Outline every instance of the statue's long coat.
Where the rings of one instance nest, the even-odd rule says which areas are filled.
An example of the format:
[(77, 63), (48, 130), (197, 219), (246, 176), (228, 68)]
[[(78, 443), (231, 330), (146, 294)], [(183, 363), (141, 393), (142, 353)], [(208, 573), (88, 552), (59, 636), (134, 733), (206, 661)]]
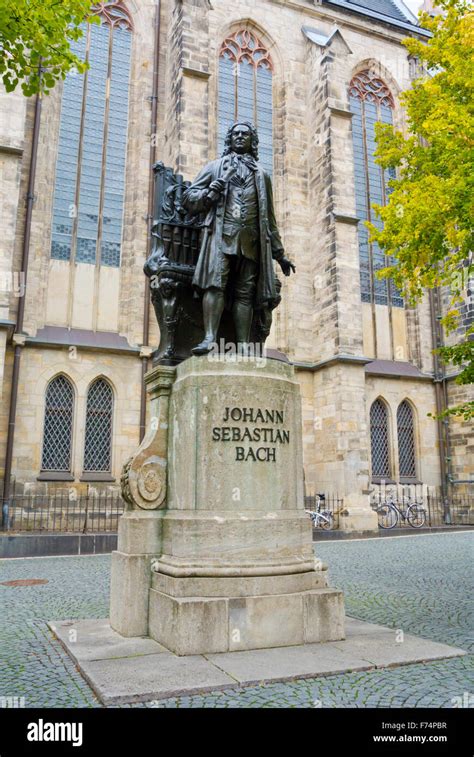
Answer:
[[(255, 181), (258, 200), (260, 235), (259, 275), (257, 285), (255, 307), (260, 307), (278, 298), (275, 286), (275, 275), (273, 265), (273, 259), (279, 260), (284, 256), (283, 247), (277, 227), (274, 211), (272, 189), (270, 176), (258, 164), (255, 173)], [(226, 189), (221, 195), (218, 202), (212, 205), (207, 213), (201, 239), (201, 248), (192, 284), (202, 291), (210, 287), (221, 287), (221, 276), (223, 256), (222, 247), (223, 223), (228, 183), (226, 183)], [(205, 202), (206, 190), (213, 181), (224, 176), (230, 165), (230, 158), (226, 156), (209, 163), (203, 168), (192, 185), (184, 192), (183, 203), (189, 210), (197, 212), (205, 211), (207, 206)]]

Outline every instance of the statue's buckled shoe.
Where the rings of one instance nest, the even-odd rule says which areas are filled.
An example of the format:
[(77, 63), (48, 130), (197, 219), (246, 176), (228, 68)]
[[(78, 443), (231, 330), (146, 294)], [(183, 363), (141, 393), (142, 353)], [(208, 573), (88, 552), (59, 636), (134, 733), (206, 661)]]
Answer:
[(195, 355), (208, 354), (212, 349), (215, 344), (215, 340), (205, 339), (190, 351)]

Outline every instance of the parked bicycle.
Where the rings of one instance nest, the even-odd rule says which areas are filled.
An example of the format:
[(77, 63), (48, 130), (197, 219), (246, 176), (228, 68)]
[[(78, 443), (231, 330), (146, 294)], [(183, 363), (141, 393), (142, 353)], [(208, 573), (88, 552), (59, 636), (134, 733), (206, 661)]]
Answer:
[(400, 507), (398, 501), (394, 500), (393, 496), (391, 493), (385, 502), (379, 505), (376, 510), (378, 517), (379, 526), (384, 529), (389, 529), (393, 528), (399, 523), (400, 519), (407, 522), (412, 528), (420, 528), (426, 523), (426, 512), (420, 502), (414, 501), (409, 497), (403, 498), (406, 500)]
[(334, 527), (334, 517), (332, 512), (328, 510), (321, 510), (321, 506), (325, 503), (325, 494), (318, 494), (316, 497), (316, 510), (304, 510), (311, 517), (312, 523), (314, 528), (321, 528), (325, 530), (332, 530)]

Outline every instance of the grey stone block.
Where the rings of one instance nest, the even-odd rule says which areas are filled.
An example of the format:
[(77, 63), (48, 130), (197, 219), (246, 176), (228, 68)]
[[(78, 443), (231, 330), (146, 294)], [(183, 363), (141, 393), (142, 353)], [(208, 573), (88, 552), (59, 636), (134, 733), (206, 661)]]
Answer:
[(322, 570), (286, 575), (225, 577), (200, 577), (178, 578), (160, 573), (152, 572), (152, 588), (171, 596), (190, 597), (238, 597), (283, 594), (288, 594), (320, 588), (325, 588), (327, 584), (327, 570)]
[(149, 616), (149, 633), (151, 637), (178, 655), (192, 655), (210, 652), (226, 651), (228, 647), (227, 599), (181, 598), (172, 597), (152, 589), (150, 593)]
[(148, 595), (151, 579), (151, 558), (147, 555), (129, 555), (117, 551), (112, 553), (111, 589), (110, 596), (110, 622), (113, 629), (122, 635), (129, 637), (148, 635)]
[(140, 554), (159, 555), (161, 552), (161, 538), (163, 511), (138, 511), (126, 511), (124, 515), (120, 518), (118, 533), (118, 543), (117, 548), (119, 552), (130, 554)]
[(239, 598), (229, 600), (229, 651), (255, 649), (300, 644), (304, 643), (303, 612), (303, 602), (302, 593), (294, 594)]
[(304, 593), (304, 623), (305, 643), (310, 643), (339, 640), (344, 638), (344, 601), (342, 591), (331, 589), (323, 589)]

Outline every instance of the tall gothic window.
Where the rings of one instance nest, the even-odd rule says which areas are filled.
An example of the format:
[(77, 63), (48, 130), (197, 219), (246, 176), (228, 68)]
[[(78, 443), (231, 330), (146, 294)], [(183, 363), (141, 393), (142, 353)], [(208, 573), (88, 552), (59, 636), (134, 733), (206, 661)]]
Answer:
[(375, 122), (393, 124), (393, 116), (394, 101), (391, 92), (382, 80), (368, 69), (359, 73), (353, 78), (349, 89), (350, 103), (353, 114), (352, 125), (354, 156), (356, 211), (360, 220), (358, 229), (359, 243), (360, 277), (362, 301), (403, 308), (403, 299), (391, 280), (378, 280), (375, 275), (377, 271), (391, 264), (391, 260), (385, 256), (376, 243), (369, 243), (369, 233), (363, 222), (369, 220), (380, 229), (381, 221), (376, 217), (371, 203), (386, 204), (390, 190), (387, 182), (396, 176), (394, 170), (385, 171), (375, 163), (374, 153), (376, 148), (375, 135)]
[(370, 411), (370, 427), (371, 447), (372, 477), (391, 478), (388, 411), (387, 407), (382, 400), (378, 399), (372, 405)]
[(414, 436), (414, 417), (413, 410), (409, 402), (405, 400), (399, 406), (397, 412), (397, 426), (398, 446), (399, 468), (399, 476), (402, 477), (412, 478), (416, 477), (415, 437)]
[(113, 394), (112, 389), (107, 381), (100, 378), (91, 385), (88, 392), (87, 400), (83, 472), (111, 472), (111, 449), (113, 406)]
[(259, 139), (259, 159), (265, 169), (271, 174), (273, 167), (272, 130), (272, 76), (273, 66), (270, 53), (254, 33), (245, 29), (237, 32), (226, 38), (221, 45), (219, 64), (218, 131), (218, 142), (219, 154), (223, 150), (226, 133), (232, 122), (238, 119), (251, 121), (258, 129)]
[(124, 198), (132, 21), (122, 0), (111, 0), (98, 3), (95, 10), (101, 19), (101, 25), (86, 25), (83, 37), (71, 45), (75, 54), (89, 62), (90, 67), (83, 76), (71, 71), (66, 78), (63, 91), (53, 207), (51, 257), (57, 259), (118, 267), (120, 263)]
[(65, 375), (59, 375), (50, 382), (46, 389), (42, 460), (41, 467), (42, 471), (56, 471), (69, 472), (71, 468), (71, 448), (74, 404), (74, 391), (71, 383)]

